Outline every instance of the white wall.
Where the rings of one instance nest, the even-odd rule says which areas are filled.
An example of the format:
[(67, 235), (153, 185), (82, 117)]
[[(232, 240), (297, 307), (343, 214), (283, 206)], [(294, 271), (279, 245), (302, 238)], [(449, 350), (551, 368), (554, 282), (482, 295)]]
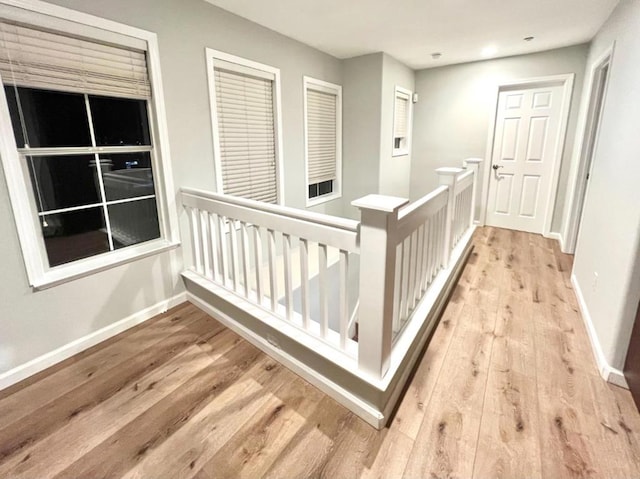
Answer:
[(343, 61), (343, 182), (342, 215), (349, 218), (360, 219), (359, 209), (350, 206), (350, 202), (367, 194), (378, 192), (378, 178), (380, 151), (380, 137), (381, 109), (380, 94), (382, 86), (383, 53), (376, 53), (348, 59)]
[(411, 151), (408, 155), (392, 157), (393, 145), (393, 130), (395, 95), (395, 87), (398, 86), (411, 91), (415, 90), (415, 76), (414, 71), (389, 55), (383, 54), (381, 102), (380, 143), (379, 194), (409, 198), (410, 191)]
[[(640, 0), (622, 0), (593, 41), (589, 56), (589, 66), (615, 42), (615, 47), (601, 123), (575, 256), (574, 273), (583, 296), (602, 351), (609, 366), (618, 369), (623, 368), (640, 294), (640, 137), (638, 128), (640, 120)], [(594, 274), (598, 274), (597, 284)]]
[(410, 193), (412, 199), (416, 199), (430, 191), (438, 185), (437, 177), (433, 173), (433, 169), (444, 166), (462, 166), (462, 159), (469, 157), (484, 158), (486, 154), (489, 129), (493, 121), (499, 84), (515, 80), (568, 73), (576, 73), (570, 115), (560, 175), (558, 192), (552, 227), (552, 231), (560, 231), (566, 191), (566, 185), (575, 134), (578, 105), (581, 95), (588, 45), (580, 45), (538, 53), (416, 71), (416, 88), (420, 101), (414, 105), (414, 135)]
[[(81, 0), (53, 0), (54, 3), (155, 32), (158, 36), (175, 185), (214, 189), (213, 153), (204, 47), (210, 47), (281, 68), (286, 204), (304, 208), (305, 198), (303, 123), (303, 74), (338, 84), (342, 84), (342, 65), (339, 60), (199, 0), (111, 0), (102, 2)], [(33, 292), (28, 285), (8, 196), (4, 175), (0, 170), (0, 256), (2, 260), (2, 286), (0, 290), (0, 374), (181, 292), (182, 286), (178, 274), (182, 267), (180, 252), (166, 253), (141, 260), (40, 292)], [(340, 200), (315, 207), (316, 211), (341, 212)]]
[(413, 70), (385, 53), (380, 52), (344, 60), (344, 84), (343, 91), (344, 119), (343, 123), (344, 163), (344, 183), (342, 216), (359, 219), (359, 210), (349, 205), (352, 201), (365, 195), (374, 193), (405, 197), (409, 196), (411, 156), (392, 157), (393, 141), (393, 122), (395, 89), (396, 85), (412, 91), (415, 87)]

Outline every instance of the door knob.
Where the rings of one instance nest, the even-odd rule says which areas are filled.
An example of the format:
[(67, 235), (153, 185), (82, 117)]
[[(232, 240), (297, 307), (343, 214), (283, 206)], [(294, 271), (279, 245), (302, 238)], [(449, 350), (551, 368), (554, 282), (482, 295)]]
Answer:
[(492, 168), (495, 170), (499, 170), (497, 169), (502, 168), (504, 167), (502, 165), (498, 165), (494, 164), (493, 166), (492, 164)]

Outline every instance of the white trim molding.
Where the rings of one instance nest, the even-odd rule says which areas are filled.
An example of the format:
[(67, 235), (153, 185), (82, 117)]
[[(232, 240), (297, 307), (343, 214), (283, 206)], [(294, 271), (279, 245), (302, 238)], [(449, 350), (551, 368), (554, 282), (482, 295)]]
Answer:
[(558, 241), (561, 251), (565, 252), (564, 251), (564, 239), (561, 233), (557, 232), (551, 232), (547, 237), (551, 239)]
[[(585, 183), (588, 172), (585, 167), (589, 152), (584, 150), (586, 141), (592, 133), (596, 135), (594, 139), (592, 153), (596, 150), (598, 141), (597, 132), (592, 131), (594, 121), (599, 121), (591, 117), (593, 113), (595, 91), (599, 85), (596, 80), (604, 67), (609, 66), (609, 76), (611, 71), (615, 48), (615, 41), (590, 65), (585, 81), (585, 86), (582, 96), (576, 130), (576, 135), (567, 184), (567, 193), (563, 215), (562, 233), (566, 241), (562, 251), (571, 254), (575, 252), (580, 221), (582, 205), (586, 198), (587, 190)], [(605, 83), (602, 100), (602, 105), (606, 103), (607, 88)]]
[[(306, 206), (309, 207), (318, 205), (342, 197), (342, 86), (307, 76), (303, 76), (303, 111), (305, 154), (305, 177), (304, 181), (305, 189)], [(308, 179), (309, 173), (308, 142), (308, 118), (307, 114), (308, 108), (307, 97), (307, 93), (309, 89), (327, 93), (336, 96), (336, 178), (332, 193), (312, 198), (309, 198), (309, 183)]]
[(495, 106), (491, 111), (488, 134), (486, 156), (487, 160), (484, 166), (481, 196), (480, 222), (486, 224), (489, 189), (490, 171), (492, 160), (496, 119), (498, 112), (498, 104), (499, 96), (502, 91), (517, 88), (534, 88), (538, 86), (563, 85), (563, 96), (560, 117), (561, 122), (555, 154), (555, 160), (552, 171), (551, 188), (547, 201), (544, 224), (542, 234), (546, 237), (551, 237), (551, 229), (559, 180), (560, 169), (565, 146), (573, 88), (576, 74), (564, 74), (500, 82), (495, 90)]
[(571, 281), (579, 306), (580, 310), (590, 342), (595, 360), (597, 364), (599, 373), (604, 380), (610, 383), (629, 390), (629, 387), (622, 371), (609, 365), (606, 359), (600, 343), (583, 295), (575, 274), (571, 274)]
[(53, 24), (77, 30), (90, 38), (94, 30), (102, 38), (110, 35), (123, 38), (123, 44), (142, 41), (146, 46), (149, 77), (153, 92), (149, 105), (153, 113), (149, 119), (151, 133), (156, 154), (152, 155), (155, 182), (160, 238), (149, 242), (75, 261), (55, 267), (49, 267), (35, 202), (32, 195), (27, 172), (23, 166), (12, 129), (7, 100), (4, 89), (0, 89), (0, 152), (13, 212), (30, 285), (36, 290), (50, 287), (148, 256), (166, 251), (179, 245), (179, 231), (171, 164), (157, 34), (84, 13), (36, 0), (0, 0), (0, 17), (18, 21), (28, 19), (29, 23), (45, 28)]
[(131, 315), (123, 319), (75, 340), (12, 369), (0, 374), (0, 390), (4, 389), (69, 358), (117, 335), (162, 313), (186, 301), (187, 297), (185, 291), (168, 299), (164, 300)]

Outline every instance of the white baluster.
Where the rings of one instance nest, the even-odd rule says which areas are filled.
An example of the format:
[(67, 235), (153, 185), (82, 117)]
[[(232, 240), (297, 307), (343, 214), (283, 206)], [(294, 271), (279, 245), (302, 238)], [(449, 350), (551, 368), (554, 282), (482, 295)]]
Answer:
[(319, 274), (318, 278), (319, 282), (319, 302), (320, 324), (321, 337), (326, 339), (328, 331), (328, 296), (327, 292), (328, 286), (328, 281), (327, 264), (328, 260), (327, 255), (327, 246), (323, 244), (318, 244)]
[(212, 273), (212, 278), (213, 280), (221, 282), (220, 275), (220, 271), (219, 258), (217, 237), (216, 224), (217, 223), (215, 215), (208, 213), (207, 218), (209, 234), (208, 242), (210, 249), (210, 253)]
[(225, 285), (228, 283), (229, 277), (229, 261), (227, 240), (227, 236), (226, 232), (227, 224), (226, 219), (222, 216), (218, 216), (218, 229), (217, 227), (221, 270), (222, 278), (222, 284)]
[(237, 237), (236, 220), (232, 220), (230, 219), (228, 224), (230, 233), (230, 240), (229, 244), (232, 263), (232, 277), (233, 290), (237, 292), (239, 288), (239, 271), (238, 248)]
[(256, 287), (257, 304), (262, 305), (263, 294), (262, 263), (263, 263), (262, 254), (263, 248), (262, 237), (259, 225), (254, 225), (254, 257), (255, 265)]
[(247, 227), (245, 222), (240, 222), (240, 249), (242, 261), (242, 277), (244, 289), (244, 294), (245, 298), (249, 298), (249, 249), (248, 240)]
[(274, 313), (277, 308), (277, 304), (278, 300), (277, 295), (277, 276), (276, 253), (276, 243), (274, 230), (268, 228), (267, 232), (268, 250), (269, 278), (270, 288), (270, 301), (271, 309)]
[(285, 304), (286, 316), (286, 320), (291, 320), (293, 312), (293, 298), (292, 285), (291, 262), (291, 240), (290, 235), (283, 233), (283, 249), (284, 271)]
[(340, 303), (340, 347), (344, 350), (346, 346), (346, 342), (348, 335), (348, 327), (350, 318), (349, 311), (349, 284), (348, 280), (349, 266), (349, 253), (341, 249), (339, 262), (340, 290), (339, 305)]
[(309, 282), (308, 243), (306, 239), (300, 237), (300, 260), (301, 282), (301, 303), (303, 323), (304, 329), (309, 330), (310, 309), (309, 302)]

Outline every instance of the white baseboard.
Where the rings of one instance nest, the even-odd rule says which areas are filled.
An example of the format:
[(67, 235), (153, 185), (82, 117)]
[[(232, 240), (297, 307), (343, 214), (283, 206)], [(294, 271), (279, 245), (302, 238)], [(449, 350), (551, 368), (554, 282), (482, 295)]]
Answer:
[[(347, 408), (351, 410), (375, 428), (379, 429), (384, 426), (385, 419), (381, 412), (374, 407), (329, 379), (318, 373), (312, 368), (290, 354), (232, 318), (219, 309), (187, 291), (187, 298), (190, 303), (202, 310), (261, 350), (281, 363)], [(196, 275), (191, 275), (192, 280), (198, 281)]]
[(623, 372), (616, 368), (611, 367), (606, 359), (598, 338), (583, 295), (576, 276), (572, 273), (571, 281), (579, 306), (592, 348), (592, 349), (600, 374), (606, 381), (629, 390), (629, 387), (624, 376)]
[(558, 241), (562, 252), (566, 253), (565, 248), (564, 239), (561, 233), (557, 232), (550, 232), (547, 237)]
[(186, 291), (144, 309), (129, 316), (47, 353), (31, 360), (10, 370), (0, 374), (0, 390), (4, 389), (37, 373), (116, 335), (174, 307), (186, 301)]

